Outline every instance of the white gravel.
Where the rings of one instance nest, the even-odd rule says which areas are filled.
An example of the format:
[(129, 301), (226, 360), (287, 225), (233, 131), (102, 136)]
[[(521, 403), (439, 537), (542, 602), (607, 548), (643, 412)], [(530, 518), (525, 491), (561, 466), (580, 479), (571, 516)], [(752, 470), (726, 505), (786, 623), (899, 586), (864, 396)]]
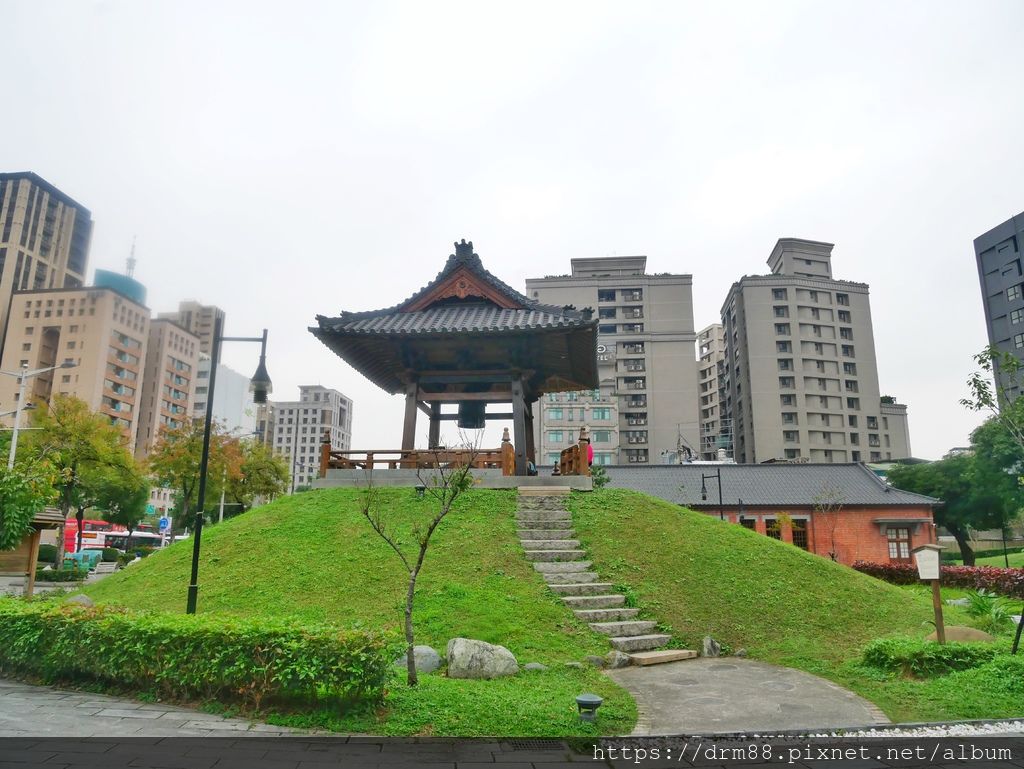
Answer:
[(1012, 733), (1024, 733), (1024, 721), (1016, 720), (1015, 721), (955, 723), (886, 728), (875, 728), (844, 732), (832, 732), (808, 735), (812, 737), (831, 737), (844, 736), (885, 738), (889, 737), (986, 736), (993, 736)]

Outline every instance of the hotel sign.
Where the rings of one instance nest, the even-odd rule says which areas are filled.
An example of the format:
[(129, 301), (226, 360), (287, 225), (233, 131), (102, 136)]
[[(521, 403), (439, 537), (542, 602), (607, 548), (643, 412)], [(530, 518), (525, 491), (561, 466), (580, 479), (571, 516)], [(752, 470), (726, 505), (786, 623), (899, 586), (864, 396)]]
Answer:
[(614, 343), (610, 344), (598, 343), (597, 348), (597, 358), (600, 363), (613, 363), (615, 360), (615, 347)]

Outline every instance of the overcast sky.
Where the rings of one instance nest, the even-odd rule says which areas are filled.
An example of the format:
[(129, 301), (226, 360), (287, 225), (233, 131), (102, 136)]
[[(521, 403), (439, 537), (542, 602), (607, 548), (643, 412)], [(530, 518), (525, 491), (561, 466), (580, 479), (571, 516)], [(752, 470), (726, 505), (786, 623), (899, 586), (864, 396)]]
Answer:
[[(434, 277), (458, 238), (472, 239), (487, 268), (521, 291), (526, 278), (568, 272), (570, 257), (647, 254), (649, 271), (693, 273), (696, 328), (716, 321), (728, 288), (740, 275), (761, 273), (777, 237), (790, 236), (834, 242), (834, 276), (870, 284), (881, 390), (908, 403), (913, 454), (932, 459), (965, 442), (980, 419), (959, 407), (974, 354), (987, 343), (972, 240), (1024, 208), (1024, 69), (1019, 41), (1024, 9), (1020, 0), (956, 2), (544, 3), (124, 2), (0, 0), (4, 45), (0, 170), (36, 172), (91, 209), (95, 222), (90, 268), (121, 269), (137, 235), (137, 278), (147, 285), (153, 312), (175, 309), (179, 299), (194, 298), (226, 309), (228, 335), (251, 335), (269, 327), (268, 366), (278, 399), (295, 399), (299, 383), (335, 387), (355, 400), (354, 447), (383, 448), (400, 444), (402, 406), (337, 359), (305, 330), (317, 315), (395, 305)], [(247, 375), (256, 367), (256, 347), (229, 345), (224, 360)]]

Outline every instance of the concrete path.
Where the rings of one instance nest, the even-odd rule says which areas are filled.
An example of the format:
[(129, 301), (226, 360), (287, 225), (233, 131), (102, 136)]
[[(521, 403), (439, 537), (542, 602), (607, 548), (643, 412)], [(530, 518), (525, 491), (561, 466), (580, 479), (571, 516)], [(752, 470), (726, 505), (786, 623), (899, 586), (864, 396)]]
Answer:
[(829, 729), (890, 723), (883, 713), (870, 702), (826, 680), (804, 672), (746, 659), (730, 658), (704, 658), (649, 667), (631, 667), (608, 671), (608, 675), (632, 694), (637, 703), (640, 717), (633, 735), (660, 735), (701, 734), (803, 729)]
[(157, 703), (147, 703), (105, 695), (64, 690), (0, 679), (0, 737), (96, 737), (257, 736), (270, 737), (304, 732), (270, 725), (202, 713), (192, 709)]

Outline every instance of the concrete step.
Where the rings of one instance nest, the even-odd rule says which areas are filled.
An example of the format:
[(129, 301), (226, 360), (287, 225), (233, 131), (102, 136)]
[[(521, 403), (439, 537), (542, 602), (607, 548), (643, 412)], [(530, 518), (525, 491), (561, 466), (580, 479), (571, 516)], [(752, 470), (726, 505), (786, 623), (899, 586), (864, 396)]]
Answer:
[(603, 609), (620, 607), (624, 606), (625, 598), (623, 595), (606, 594), (605, 595), (587, 596), (567, 596), (562, 598), (563, 602), (573, 609)]
[(570, 486), (522, 486), (517, 489), (519, 497), (567, 497), (571, 492)]
[(598, 622), (593, 622), (589, 624), (590, 629), (602, 634), (615, 637), (631, 637), (640, 636), (648, 634), (656, 628), (656, 622), (650, 621), (624, 620), (626, 621)]
[(581, 571), (575, 572), (566, 572), (544, 573), (542, 576), (549, 586), (572, 584), (591, 583), (595, 582), (600, 576), (595, 572)]
[(554, 561), (571, 562), (584, 558), (586, 555), (585, 551), (574, 549), (555, 549), (551, 550), (526, 550), (525, 553), (528, 560), (536, 562), (550, 562)]
[(525, 528), (517, 531), (517, 534), (521, 540), (558, 540), (571, 539), (576, 536), (572, 528)]
[(565, 574), (569, 573), (586, 572), (593, 563), (589, 561), (577, 561), (573, 562), (559, 561), (554, 561), (550, 562), (534, 562), (533, 565), (536, 571), (549, 574), (554, 573)]
[(660, 650), (637, 652), (630, 654), (632, 664), (642, 666), (652, 665), (697, 658), (699, 656), (697, 652), (692, 650), (666, 649)]
[(655, 649), (667, 643), (671, 637), (663, 634), (644, 635), (619, 637), (613, 637), (608, 640), (613, 648), (624, 652), (647, 651)]
[(589, 623), (596, 622), (606, 622), (630, 620), (636, 617), (639, 612), (638, 608), (614, 608), (610, 609), (577, 609), (573, 612), (576, 617), (581, 620)]
[(564, 584), (549, 584), (549, 588), (557, 594), (568, 596), (595, 595), (601, 595), (610, 594), (614, 586), (610, 583), (604, 583), (590, 582), (588, 583)]
[(571, 539), (553, 539), (549, 540), (531, 539), (522, 539), (521, 543), (524, 549), (528, 551), (541, 550), (556, 550), (579, 549), (580, 545), (579, 540)]

